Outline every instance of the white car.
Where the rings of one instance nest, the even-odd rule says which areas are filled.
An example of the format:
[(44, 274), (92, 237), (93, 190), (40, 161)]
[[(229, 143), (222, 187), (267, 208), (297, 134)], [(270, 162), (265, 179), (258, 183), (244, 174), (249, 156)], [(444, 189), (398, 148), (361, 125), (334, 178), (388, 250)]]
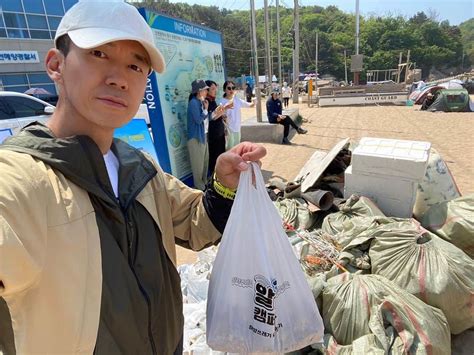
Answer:
[[(0, 91), (0, 143), (6, 138), (17, 133), (25, 126), (32, 122), (37, 121), (44, 123), (46, 123), (55, 109), (56, 107), (42, 100), (26, 94), (8, 91)], [(150, 128), (150, 121), (146, 104), (141, 104), (134, 118), (137, 119), (144, 119)]]
[(44, 123), (48, 120), (50, 116), (54, 111), (55, 107), (52, 105), (44, 101), (26, 94), (7, 91), (0, 91), (0, 143), (7, 137), (20, 131), (21, 128), (32, 122), (37, 121)]

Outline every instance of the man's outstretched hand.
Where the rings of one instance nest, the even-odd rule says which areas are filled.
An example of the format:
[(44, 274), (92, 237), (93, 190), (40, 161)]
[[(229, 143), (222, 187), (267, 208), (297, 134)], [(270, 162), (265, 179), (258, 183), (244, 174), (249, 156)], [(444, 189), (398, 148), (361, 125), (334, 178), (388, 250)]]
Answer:
[(266, 149), (261, 145), (248, 142), (242, 142), (219, 156), (216, 165), (216, 176), (219, 182), (226, 187), (233, 189), (237, 188), (239, 181), (240, 172), (247, 170), (249, 167), (248, 161), (256, 162), (261, 165), (260, 159), (266, 155)]

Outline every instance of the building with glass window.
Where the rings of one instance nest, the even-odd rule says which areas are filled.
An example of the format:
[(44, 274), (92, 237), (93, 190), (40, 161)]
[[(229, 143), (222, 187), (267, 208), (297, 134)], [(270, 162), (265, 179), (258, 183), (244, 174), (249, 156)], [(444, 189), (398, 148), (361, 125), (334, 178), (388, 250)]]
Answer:
[(49, 78), (45, 71), (44, 58), (48, 50), (54, 46), (53, 40), (60, 21), (65, 12), (79, 0), (0, 0), (0, 90), (24, 92), (30, 88), (43, 88), (56, 95), (56, 89), (54, 84)]

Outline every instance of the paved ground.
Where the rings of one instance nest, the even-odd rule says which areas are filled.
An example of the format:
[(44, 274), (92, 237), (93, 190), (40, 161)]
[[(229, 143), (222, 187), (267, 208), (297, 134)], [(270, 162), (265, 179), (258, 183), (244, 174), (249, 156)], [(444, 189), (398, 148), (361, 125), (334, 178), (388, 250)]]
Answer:
[[(263, 160), (262, 167), (266, 181), (273, 176), (278, 176), (291, 181), (316, 149), (321, 150), (329, 150), (341, 139), (350, 137), (352, 142), (356, 142), (364, 136), (427, 141), (431, 142), (433, 147), (439, 152), (448, 165), (462, 194), (474, 193), (474, 113), (432, 113), (418, 111), (419, 107), (389, 106), (377, 106), (308, 108), (307, 104), (299, 104), (300, 114), (309, 121), (303, 125), (309, 132), (305, 135), (295, 135), (292, 139), (293, 145), (289, 146), (267, 143), (263, 144), (267, 150), (267, 155)], [(179, 248), (178, 253), (178, 263), (186, 263), (195, 261), (195, 253)], [(243, 109), (243, 120), (255, 115), (255, 108)]]

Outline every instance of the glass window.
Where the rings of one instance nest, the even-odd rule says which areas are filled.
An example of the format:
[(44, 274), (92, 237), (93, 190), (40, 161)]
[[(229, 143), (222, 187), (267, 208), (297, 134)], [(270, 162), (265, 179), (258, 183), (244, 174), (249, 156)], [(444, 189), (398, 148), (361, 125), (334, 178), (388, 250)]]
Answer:
[(0, 13), (0, 27), (5, 27), (3, 19), (3, 16), (1, 12)]
[(55, 30), (57, 29), (59, 24), (61, 20), (61, 17), (49, 16), (48, 17), (49, 27), (51, 30)]
[(27, 78), (25, 74), (2, 74), (4, 75), (0, 75), (0, 79), (3, 83), (4, 86), (17, 85), (28, 85), (28, 83)]
[(15, 118), (14, 111), (7, 102), (5, 98), (0, 96), (0, 120), (10, 119)]
[(5, 91), (12, 91), (16, 92), (23, 93), (30, 88), (28, 87), (30, 86), (26, 85), (24, 86), (18, 86), (4, 87)]
[(48, 30), (48, 25), (45, 16), (37, 15), (27, 15), (27, 19), (29, 28), (32, 29), (44, 29)]
[(45, 3), (46, 13), (49, 15), (57, 15), (61, 16), (64, 15), (64, 11), (63, 7), (62, 0), (48, 0), (43, 3)]
[(24, 9), (26, 13), (35, 13), (44, 14), (45, 10), (44, 12), (43, 2), (40, 0), (23, 0)]
[(20, 0), (0, 0), (0, 7), (4, 8), (3, 9), (3, 11), (16, 11), (23, 12), (23, 9)]
[(29, 35), (27, 30), (8, 29), (7, 28), (7, 32), (8, 38), (29, 38)]
[(26, 20), (24, 14), (16, 13), (8, 13), (4, 12), (4, 18), (6, 27), (19, 28), (27, 28), (26, 24)]
[(49, 31), (31, 30), (30, 29), (30, 34), (32, 39), (51, 39)]
[(16, 118), (32, 116), (44, 114), (44, 108), (45, 106), (41, 103), (31, 99), (20, 97), (10, 96), (12, 97), (4, 97), (4, 99), (10, 107), (14, 110)]
[(6, 38), (7, 36), (6, 30), (2, 28), (0, 28), (0, 38)]
[(5, 27), (24, 28), (26, 28), (26, 21), (25, 16), (26, 15), (9, 12), (5, 12), (4, 11), (3, 16), (5, 19)]
[(66, 11), (70, 9), (74, 4), (78, 2), (78, 0), (63, 0), (65, 9)]
[[(46, 90), (50, 93), (55, 95), (57, 94), (56, 89), (54, 84), (36, 84), (30, 86), (33, 87), (42, 88)], [(40, 96), (39, 97), (37, 97), (43, 100), (44, 100), (44, 98)]]
[(47, 83), (53, 82), (52, 81), (46, 73), (30, 73), (29, 72), (28, 77), (30, 84)]

